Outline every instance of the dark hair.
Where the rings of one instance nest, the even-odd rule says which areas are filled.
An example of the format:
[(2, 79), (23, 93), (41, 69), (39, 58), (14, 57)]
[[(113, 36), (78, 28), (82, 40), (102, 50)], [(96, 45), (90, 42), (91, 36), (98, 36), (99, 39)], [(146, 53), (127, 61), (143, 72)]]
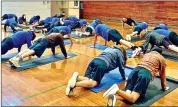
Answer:
[(161, 54), (162, 54), (162, 48), (156, 47), (155, 47), (150, 51), (155, 51)]
[(32, 39), (33, 41), (36, 37), (36, 34), (32, 31), (31, 30), (33, 37), (32, 35)]
[(23, 14), (22, 16), (22, 20), (26, 22), (26, 18), (23, 17), (27, 15)]
[(35, 17), (39, 20), (40, 20), (40, 16), (38, 15)]
[(124, 65), (126, 65), (127, 57), (126, 50), (122, 47), (120, 47), (120, 48), (122, 52), (124, 57), (124, 62), (125, 60)]
[(59, 33), (61, 33), (63, 36), (67, 34), (66, 31), (62, 30), (60, 30)]

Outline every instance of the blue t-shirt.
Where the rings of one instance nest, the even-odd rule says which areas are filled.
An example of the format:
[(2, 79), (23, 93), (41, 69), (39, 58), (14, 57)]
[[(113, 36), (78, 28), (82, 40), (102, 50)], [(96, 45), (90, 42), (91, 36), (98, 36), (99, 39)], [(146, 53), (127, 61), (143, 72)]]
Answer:
[(138, 22), (137, 27), (140, 27), (142, 30), (147, 28), (148, 26), (148, 24), (146, 23), (139, 23)]
[(168, 26), (167, 26), (164, 24), (160, 24), (156, 26), (155, 29), (157, 28), (161, 29), (168, 30)]
[(50, 22), (48, 23), (53, 24), (57, 22), (58, 22), (59, 18), (55, 17), (54, 16)]
[(95, 19), (93, 22), (88, 25), (92, 27), (95, 29), (98, 24), (98, 23)]
[(19, 31), (17, 32), (11, 36), (14, 46), (14, 47), (19, 48), (21, 48), (22, 45), (27, 43), (28, 49), (31, 45), (31, 43), (33, 35), (32, 31)]
[(53, 27), (59, 30), (57, 31), (63, 30), (67, 33), (65, 34), (71, 34), (71, 29), (69, 27), (65, 26), (56, 26), (58, 27)]
[(80, 20), (79, 23), (80, 23), (80, 27), (85, 26), (83, 25), (87, 25), (87, 21), (85, 20)]
[(5, 23), (5, 25), (10, 26), (11, 23), (13, 23), (17, 24), (18, 23), (14, 20), (16, 19), (14, 19), (10, 18), (12, 19), (7, 19)]
[(75, 23), (81, 20), (74, 16), (69, 16), (68, 19), (69, 20), (73, 21)]
[(108, 33), (110, 29), (106, 24), (100, 24), (96, 26), (95, 31), (95, 32), (107, 41), (108, 41)]
[(30, 23), (31, 24), (37, 21), (39, 21), (38, 16), (33, 16), (30, 20), (29, 24)]
[(62, 25), (67, 26), (72, 25), (74, 22), (70, 20), (64, 20), (63, 22), (65, 23)]
[(52, 21), (52, 18), (51, 17), (47, 17), (43, 20), (44, 24), (48, 23)]
[(166, 36), (164, 37), (169, 37), (169, 36), (172, 31), (163, 29), (156, 29), (158, 30), (154, 30), (151, 32), (155, 32), (159, 34)]
[(114, 47), (109, 47), (107, 48), (98, 56), (96, 58), (100, 59), (106, 62), (108, 70), (107, 68), (108, 72), (109, 71), (113, 70), (118, 67), (119, 67), (119, 70), (123, 72), (124, 72), (124, 64), (125, 60), (124, 62), (124, 57), (120, 48)]
[(23, 22), (22, 17), (19, 17), (18, 22), (19, 24), (23, 24)]
[(8, 15), (8, 19), (18, 17), (14, 14), (6, 14)]

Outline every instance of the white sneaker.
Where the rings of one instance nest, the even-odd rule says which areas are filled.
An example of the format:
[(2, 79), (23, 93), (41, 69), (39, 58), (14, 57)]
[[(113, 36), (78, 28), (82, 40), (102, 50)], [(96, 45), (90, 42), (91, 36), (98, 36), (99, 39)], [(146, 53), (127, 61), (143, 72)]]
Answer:
[(139, 55), (140, 51), (137, 47), (132, 53), (132, 57), (134, 57), (138, 55)]
[(10, 59), (9, 60), (10, 65), (17, 67), (16, 68), (20, 67), (19, 62), (20, 61), (15, 58), (12, 58)]
[(71, 78), (69, 79), (68, 84), (66, 90), (66, 95), (68, 96), (72, 90), (75, 86), (77, 81), (78, 76), (78, 72), (74, 72)]
[(109, 95), (107, 105), (107, 107), (114, 107), (116, 103), (116, 96), (114, 95)]
[(115, 84), (111, 86), (103, 95), (103, 97), (108, 97), (106, 96), (113, 94), (111, 95), (117, 94), (115, 93), (119, 90), (119, 86), (118, 88), (117, 84)]
[(129, 35), (126, 35), (126, 40), (129, 41), (131, 40), (131, 35), (127, 34)]

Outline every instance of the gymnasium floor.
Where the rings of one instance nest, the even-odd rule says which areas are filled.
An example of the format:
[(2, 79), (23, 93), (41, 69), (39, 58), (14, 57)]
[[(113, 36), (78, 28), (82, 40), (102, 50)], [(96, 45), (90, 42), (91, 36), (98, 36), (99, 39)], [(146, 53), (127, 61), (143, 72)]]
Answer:
[[(44, 106), (106, 106), (107, 98), (102, 98), (102, 96), (105, 91), (99, 92), (100, 93), (95, 93), (89, 90), (82, 88), (76, 88), (72, 96), (68, 98), (65, 94), (65, 90), (66, 86), (68, 80), (75, 71), (79, 72), (79, 75), (84, 75), (87, 67), (89, 63), (95, 56), (99, 55), (102, 51), (88, 47), (88, 45), (93, 43), (94, 37), (79, 39), (73, 39), (75, 44), (71, 45), (66, 45), (66, 50), (78, 54), (78, 56), (64, 60), (59, 61), (55, 62), (45, 65), (18, 72), (15, 71), (6, 67), (6, 63), (2, 63), (2, 105), (23, 106), (35, 106), (39, 105)], [(173, 106), (178, 105), (178, 89), (176, 89), (170, 93), (153, 104), (151, 106)], [(172, 78), (178, 79), (178, 62), (171, 61), (166, 59), (167, 63), (167, 69), (166, 67), (167, 76), (174, 77)], [(115, 28), (124, 34), (125, 37), (126, 33), (130, 33), (131, 31), (127, 25), (124, 31), (121, 28), (121, 23), (115, 22), (104, 21), (104, 23), (108, 24), (111, 28)], [(129, 58), (126, 65), (135, 66), (139, 63), (140, 59), (138, 58)], [(127, 104), (117, 100), (116, 106), (126, 106)], [(52, 54), (49, 48), (43, 55), (43, 56), (47, 55)], [(104, 40), (99, 37), (97, 42), (103, 44), (104, 44)], [(125, 83), (124, 82), (119, 85), (120, 89), (124, 87)], [(178, 34), (178, 30), (172, 27), (169, 28), (173, 30)], [(140, 45), (143, 41), (133, 43), (136, 45)], [(5, 35), (2, 31), (2, 39), (9, 34)], [(107, 45), (111, 46), (114, 44), (110, 41)], [(15, 49), (8, 52), (11, 53), (17, 50)], [(27, 48), (23, 45), (23, 49)], [(57, 52), (59, 52), (59, 48), (58, 50)], [(88, 21), (91, 22), (91, 20)]]

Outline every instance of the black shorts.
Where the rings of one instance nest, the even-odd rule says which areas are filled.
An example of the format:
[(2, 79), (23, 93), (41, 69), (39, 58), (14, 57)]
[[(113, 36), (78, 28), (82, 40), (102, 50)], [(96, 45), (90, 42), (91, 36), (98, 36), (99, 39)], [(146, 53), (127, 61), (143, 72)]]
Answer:
[(140, 34), (142, 30), (141, 28), (136, 26), (134, 29), (134, 33), (136, 30), (138, 32), (137, 35), (141, 35)]
[(175, 32), (171, 32), (169, 35), (169, 39), (172, 43), (173, 44), (177, 46), (178, 46), (178, 36)]
[(32, 55), (36, 55), (37, 57), (41, 57), (41, 56), (44, 52), (46, 49), (48, 45), (48, 39), (46, 38), (40, 38), (34, 43), (36, 44), (34, 44), (28, 48), (35, 51), (36, 52)]
[(134, 68), (132, 72), (130, 74), (128, 78), (128, 79), (125, 90), (128, 90), (133, 91), (139, 93), (141, 97), (144, 97), (146, 93), (146, 91), (150, 82), (152, 78), (152, 75), (150, 71), (142, 67), (137, 67), (135, 68)]
[(109, 33), (108, 36), (108, 41), (112, 40), (115, 44), (116, 42), (116, 45), (120, 44), (120, 40), (123, 39), (122, 35), (115, 29), (110, 29), (108, 33)]
[(88, 66), (87, 71), (86, 69), (85, 77), (89, 77), (87, 78), (97, 81), (97, 82), (99, 85), (103, 77), (107, 71), (107, 66), (106, 62), (103, 61), (103, 60), (95, 58), (95, 59), (92, 60)]
[(5, 54), (9, 51), (7, 50), (10, 50), (14, 48), (14, 44), (11, 37), (6, 37), (8, 38), (4, 38), (1, 43), (1, 55)]
[(93, 31), (92, 28), (88, 27), (85, 29), (85, 32), (89, 32), (90, 34), (91, 35)]
[(168, 38), (164, 38), (162, 44), (167, 50), (170, 44), (171, 46), (172, 44), (172, 43)]

